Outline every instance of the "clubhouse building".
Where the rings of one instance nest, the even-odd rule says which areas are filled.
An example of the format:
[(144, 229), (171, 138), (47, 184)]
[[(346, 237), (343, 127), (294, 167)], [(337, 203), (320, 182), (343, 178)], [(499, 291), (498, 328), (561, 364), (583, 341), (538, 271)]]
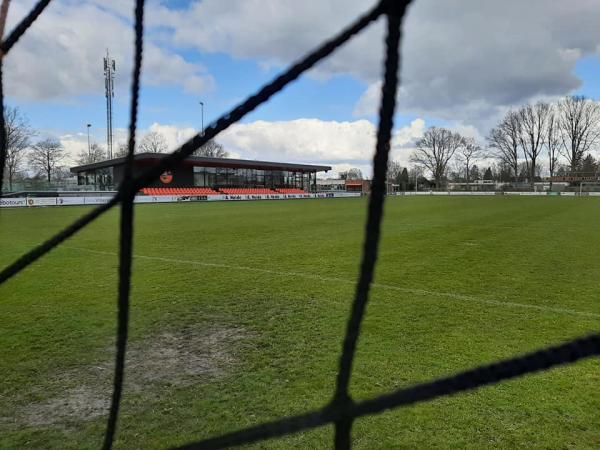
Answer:
[[(189, 190), (222, 192), (236, 190), (284, 192), (316, 192), (317, 173), (332, 170), (329, 166), (311, 165), (236, 159), (189, 156), (170, 171), (162, 174), (160, 178), (147, 187), (155, 192), (161, 190)], [(74, 167), (69, 170), (77, 176), (78, 186), (87, 186), (96, 190), (114, 190), (123, 181), (125, 157)], [(134, 155), (133, 171), (134, 177), (157, 163), (165, 154), (151, 153), (141, 153)]]

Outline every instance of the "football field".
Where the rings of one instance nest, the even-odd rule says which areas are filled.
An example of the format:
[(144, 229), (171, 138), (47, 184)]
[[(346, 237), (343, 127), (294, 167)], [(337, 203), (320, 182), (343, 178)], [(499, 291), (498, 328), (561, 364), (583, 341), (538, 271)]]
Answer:
[[(332, 398), (345, 326), (353, 297), (362, 246), (367, 198), (346, 199), (193, 203), (136, 206), (133, 283), (126, 383), (115, 448), (165, 448), (322, 407)], [(600, 330), (600, 198), (498, 197), (388, 197), (375, 282), (358, 346), (351, 386), (354, 399), (368, 399), (386, 392), (520, 354)], [(97, 448), (101, 445), (111, 393), (116, 315), (119, 215), (114, 209), (0, 288), (0, 448)], [(489, 448), (600, 449), (600, 360), (595, 359), (470, 392), (357, 420), (352, 431), (355, 449), (417, 448), (485, 449)], [(90, 209), (84, 207), (5, 209), (0, 212), (0, 263), (3, 267)], [(259, 444), (251, 448), (331, 448), (333, 427), (323, 428)]]

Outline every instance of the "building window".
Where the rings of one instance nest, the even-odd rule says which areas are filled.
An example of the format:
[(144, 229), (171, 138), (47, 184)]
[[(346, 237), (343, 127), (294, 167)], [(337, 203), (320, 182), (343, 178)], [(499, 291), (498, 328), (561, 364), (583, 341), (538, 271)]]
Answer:
[(203, 167), (193, 167), (194, 177), (194, 186), (199, 187), (208, 187), (207, 183), (206, 185), (205, 168)]

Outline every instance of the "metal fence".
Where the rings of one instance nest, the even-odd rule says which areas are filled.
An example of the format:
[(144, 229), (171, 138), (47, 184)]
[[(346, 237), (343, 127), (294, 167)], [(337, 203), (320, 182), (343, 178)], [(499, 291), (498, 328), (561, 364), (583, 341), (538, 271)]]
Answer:
[[(374, 171), (359, 278), (348, 322), (339, 364), (336, 388), (331, 401), (322, 409), (187, 444), (179, 448), (193, 449), (217, 449), (260, 441), (330, 424), (335, 424), (335, 448), (348, 450), (351, 446), (351, 431), (354, 420), (360, 417), (477, 388), (600, 354), (600, 332), (592, 335), (440, 379), (397, 390), (366, 401), (355, 402), (349, 391), (353, 363), (377, 258), (385, 192), (385, 182), (398, 83), (400, 56), (401, 25), (410, 0), (382, 0), (346, 28), (298, 61), (236, 107), (222, 116), (171, 154), (164, 157), (158, 165), (135, 177), (132, 172), (142, 59), (144, 0), (135, 0), (135, 45), (128, 147), (124, 181), (109, 202), (94, 209), (71, 224), (51, 238), (22, 256), (0, 272), (1, 285), (113, 207), (121, 205), (116, 358), (112, 398), (103, 448), (111, 449), (115, 436), (123, 384), (128, 330), (134, 206), (134, 194), (187, 156), (259, 106), (373, 22), (383, 16), (387, 22), (384, 71), (376, 148), (373, 161)], [(1, 43), (0, 52), (5, 56), (51, 1), (40, 0), (31, 11)], [(4, 168), (6, 153), (6, 139), (3, 116), (0, 120), (0, 169)], [(0, 107), (3, 107), (2, 65), (0, 60)]]

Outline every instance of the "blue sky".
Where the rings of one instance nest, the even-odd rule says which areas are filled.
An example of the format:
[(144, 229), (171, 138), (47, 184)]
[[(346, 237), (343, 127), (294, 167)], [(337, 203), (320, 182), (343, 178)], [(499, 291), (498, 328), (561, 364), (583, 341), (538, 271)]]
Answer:
[(596, 99), (600, 99), (600, 56), (592, 56), (581, 59), (578, 63), (575, 72), (582, 81), (582, 85), (580, 89), (577, 90), (577, 94), (584, 95)]
[[(511, 108), (540, 99), (552, 101), (573, 93), (600, 98), (598, 41), (600, 36), (596, 26), (580, 19), (600, 13), (600, 7), (584, 0), (573, 0), (569, 8), (542, 0), (503, 6), (467, 0), (460, 5), (471, 14), (458, 16), (434, 0), (421, 0), (412, 7), (406, 20), (400, 95), (393, 156), (406, 163), (411, 147), (427, 125), (449, 126), (481, 140), (502, 114)], [(163, 133), (173, 148), (200, 128), (200, 100), (204, 103), (206, 125), (274, 77), (278, 72), (364, 11), (371, 3), (357, 0), (308, 0), (300, 3), (289, 0), (169, 0), (149, 0), (147, 9), (144, 71), (139, 122), (140, 136), (150, 130)], [(86, 123), (92, 123), (92, 140), (104, 145), (106, 120), (102, 60), (107, 45), (117, 62), (117, 91), (114, 107), (114, 127), (118, 130), (116, 140), (123, 140), (129, 117), (129, 92), (131, 65), (131, 7), (121, 0), (55, 0), (7, 59), (6, 75), (8, 104), (20, 107), (40, 136), (57, 136), (73, 156), (86, 146)], [(383, 31), (381, 24), (373, 26), (350, 44), (253, 113), (219, 138), (234, 156), (312, 162), (331, 162), (339, 168), (353, 164), (368, 169), (374, 138), (381, 66)], [(24, 14), (30, 0), (11, 5), (9, 26)]]
[[(224, 54), (211, 54), (194, 51), (180, 52), (188, 61), (203, 64), (215, 79), (215, 89), (203, 94), (189, 94), (178, 85), (158, 86), (144, 85), (142, 89), (139, 124), (143, 128), (166, 119), (170, 123), (186, 126), (200, 127), (201, 110), (199, 102), (204, 101), (204, 119), (206, 124), (234, 106), (278, 74), (279, 68), (264, 69), (257, 61), (236, 60)], [(364, 82), (347, 75), (338, 75), (325, 80), (305, 75), (276, 96), (272, 100), (244, 118), (244, 123), (256, 120), (285, 121), (308, 117), (317, 117), (323, 120), (343, 121), (356, 120), (353, 111), (356, 103), (367, 86)], [(34, 101), (19, 101), (9, 96), (9, 103), (18, 103), (28, 115), (40, 128), (55, 129), (70, 129), (85, 128), (87, 122), (103, 126), (106, 120), (106, 104), (101, 60), (99, 60), (97, 70), (97, 94), (73, 97), (44, 102)], [(124, 85), (116, 94), (114, 102), (114, 125), (125, 128), (129, 119), (129, 92)], [(129, 74), (117, 72), (117, 77), (129, 78)]]

